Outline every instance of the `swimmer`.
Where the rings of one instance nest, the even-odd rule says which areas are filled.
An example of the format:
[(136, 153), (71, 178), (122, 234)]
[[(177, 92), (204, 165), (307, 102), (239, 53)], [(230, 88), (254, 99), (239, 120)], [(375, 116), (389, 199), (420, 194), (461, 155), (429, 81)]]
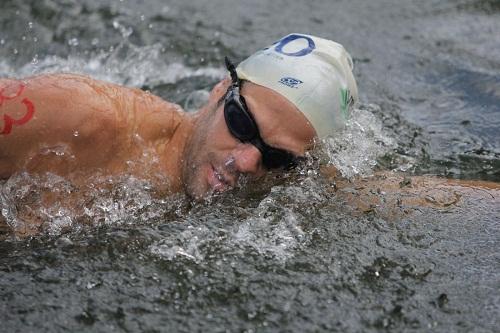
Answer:
[[(351, 57), (340, 44), (318, 37), (301, 34), (291, 34), (248, 57), (236, 67), (226, 58), (226, 65), (229, 75), (213, 88), (206, 104), (196, 113), (186, 113), (178, 106), (146, 92), (92, 79), (86, 76), (71, 74), (48, 74), (22, 79), (0, 79), (0, 179), (6, 179), (17, 172), (40, 173), (51, 172), (72, 180), (84, 182), (89, 176), (97, 172), (104, 175), (130, 174), (143, 179), (161, 179), (170, 193), (183, 192), (196, 199), (233, 188), (242, 174), (256, 180), (270, 170), (287, 170), (297, 165), (318, 140), (341, 130), (349, 116), (349, 112), (358, 99), (357, 87), (352, 71), (353, 67)], [(145, 156), (154, 163), (143, 164)], [(384, 187), (383, 182), (376, 180), (377, 186)]]
[[(269, 47), (254, 54), (236, 67), (226, 58), (229, 75), (214, 87), (206, 104), (195, 114), (186, 113), (178, 106), (139, 89), (132, 89), (73, 74), (49, 74), (19, 80), (7, 79), (0, 80), (0, 178), (4, 179), (19, 171), (34, 173), (52, 172), (64, 177), (84, 179), (96, 171), (111, 175), (126, 173), (135, 174), (142, 179), (154, 174), (164, 175), (171, 192), (183, 191), (195, 198), (201, 198), (214, 192), (222, 192), (234, 187), (241, 174), (256, 178), (273, 169), (287, 169), (293, 167), (313, 145), (315, 137), (331, 133), (344, 125), (349, 107), (357, 100), (357, 90), (353, 75), (351, 58), (341, 45), (325, 39), (306, 35), (290, 34)], [(144, 154), (159, 162), (146, 171), (142, 166), (130, 167), (130, 161), (141, 161)]]

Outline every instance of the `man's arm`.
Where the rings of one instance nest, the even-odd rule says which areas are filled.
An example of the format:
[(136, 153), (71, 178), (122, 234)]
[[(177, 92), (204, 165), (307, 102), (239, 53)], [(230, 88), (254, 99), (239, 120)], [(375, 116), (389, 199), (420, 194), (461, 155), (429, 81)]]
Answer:
[(350, 209), (355, 215), (372, 213), (385, 219), (394, 221), (421, 210), (429, 209), (446, 210), (482, 202), (496, 205), (500, 203), (500, 184), (492, 182), (468, 180), (451, 179), (429, 176), (407, 176), (390, 172), (380, 172), (368, 177), (354, 179), (350, 181), (339, 176), (334, 168), (323, 168), (322, 173), (335, 185), (332, 189), (336, 194), (336, 198)]

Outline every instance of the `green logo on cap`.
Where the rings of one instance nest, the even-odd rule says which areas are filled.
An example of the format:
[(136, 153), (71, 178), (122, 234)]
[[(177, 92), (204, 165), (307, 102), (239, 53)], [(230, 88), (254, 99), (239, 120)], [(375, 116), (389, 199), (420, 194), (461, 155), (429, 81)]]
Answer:
[(348, 117), (348, 114), (349, 98), (350, 100), (349, 95), (350, 95), (349, 90), (344, 88), (340, 88), (341, 100), (341, 106), (340, 104), (341, 111), (345, 119), (349, 118)]

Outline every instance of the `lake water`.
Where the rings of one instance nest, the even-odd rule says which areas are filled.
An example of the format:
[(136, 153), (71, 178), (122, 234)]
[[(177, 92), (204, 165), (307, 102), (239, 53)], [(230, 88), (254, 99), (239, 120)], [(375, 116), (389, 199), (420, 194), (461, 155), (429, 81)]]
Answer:
[[(37, 238), (20, 240), (9, 238), (0, 241), (0, 331), (13, 332), (108, 332), (112, 331), (179, 332), (377, 332), (382, 331), (495, 332), (500, 325), (500, 206), (486, 201), (472, 201), (444, 209), (424, 209), (391, 222), (371, 212), (354, 217), (313, 164), (288, 175), (270, 175), (260, 184), (212, 198), (208, 202), (193, 204), (181, 196), (157, 197), (147, 182), (129, 177), (91, 178), (86, 188), (76, 191), (72, 183), (55, 175), (37, 176), (19, 173), (0, 185), (0, 209), (12, 228), (22, 228), (25, 214), (38, 217), (44, 224), (44, 233)], [(209, 89), (224, 76), (223, 58), (226, 54), (237, 61), (290, 32), (304, 32), (340, 41), (353, 56), (361, 102), (343, 134), (326, 141), (318, 160), (335, 165), (346, 177), (366, 176), (377, 170), (395, 170), (410, 175), (430, 174), (455, 178), (500, 181), (500, 2), (492, 0), (419, 1), (401, 0), (230, 1), (226, 0), (163, 1), (31, 0), (2, 0), (0, 4), (0, 76), (22, 77), (45, 72), (72, 71), (129, 86), (142, 88), (194, 111), (203, 101)], [(77, 199), (86, 209), (75, 213), (65, 203)], [(44, 205), (42, 198), (50, 192), (58, 204)]]

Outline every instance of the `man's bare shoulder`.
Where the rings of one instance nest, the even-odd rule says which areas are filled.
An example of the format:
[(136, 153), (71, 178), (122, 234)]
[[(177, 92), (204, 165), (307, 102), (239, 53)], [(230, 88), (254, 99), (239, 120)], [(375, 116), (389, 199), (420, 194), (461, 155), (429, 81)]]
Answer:
[[(95, 96), (99, 101), (99, 103), (112, 103), (108, 110), (113, 110), (113, 119), (116, 120), (119, 130), (132, 132), (141, 136), (144, 140), (148, 141), (171, 136), (185, 115), (180, 107), (176, 104), (167, 101), (149, 92), (138, 88), (128, 87), (117, 84), (96, 79), (80, 74), (63, 73), (61, 74), (52, 74), (40, 77), (42, 81), (52, 82), (57, 86), (67, 89), (71, 89), (87, 101), (91, 101)], [(92, 98), (85, 98), (87, 94), (92, 96)]]
[(146, 142), (162, 139), (167, 140), (175, 131), (183, 116), (176, 106), (144, 91), (94, 79), (85, 75), (65, 73), (61, 74), (45, 74), (18, 80), (12, 79), (0, 79), (1, 98), (0, 111), (3, 117), (0, 121), (0, 152), (0, 176), (5, 178), (13, 172), (24, 169), (49, 170), (63, 168), (54, 158), (48, 159), (44, 152), (62, 148), (76, 158), (65, 169), (100, 168), (120, 164), (130, 158), (138, 149), (134, 149), (134, 139), (137, 135)]

